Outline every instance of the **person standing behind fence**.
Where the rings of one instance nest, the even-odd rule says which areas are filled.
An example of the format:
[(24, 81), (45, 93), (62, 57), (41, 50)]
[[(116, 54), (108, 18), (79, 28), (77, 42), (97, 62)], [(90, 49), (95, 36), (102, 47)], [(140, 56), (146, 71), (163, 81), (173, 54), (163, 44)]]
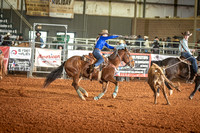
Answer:
[(10, 37), (11, 33), (10, 35), (9, 31), (3, 39), (2, 46), (11, 46), (12, 45), (12, 41)]
[(35, 42), (39, 42), (40, 43), (35, 43), (35, 47), (38, 48), (44, 48), (45, 46), (43, 39), (41, 38), (41, 34), (38, 30), (36, 33), (36, 35)]
[(148, 53), (149, 45), (149, 43), (148, 36), (144, 36), (144, 42), (145, 40), (144, 44), (145, 48), (148, 48), (146, 49), (145, 49), (145, 53)]
[(188, 31), (185, 32), (181, 34), (185, 37), (182, 38), (184, 39), (180, 41), (179, 48), (179, 52), (181, 52), (181, 56), (185, 57), (185, 58), (191, 62), (192, 66), (193, 69), (191, 71), (193, 70), (193, 73), (192, 71), (190, 77), (189, 81), (188, 79), (189, 83), (193, 83), (197, 74), (198, 67), (196, 59), (192, 56), (192, 52), (191, 54), (189, 47), (188, 46), (188, 41), (189, 37), (193, 34)]
[(22, 43), (23, 43), (24, 40), (23, 37), (22, 33), (20, 34), (19, 35), (16, 39), (14, 45), (16, 46)]
[(153, 47), (153, 51), (152, 49), (153, 54), (159, 54), (159, 46), (160, 48), (159, 44), (160, 46), (159, 42), (159, 38), (156, 36), (152, 45)]

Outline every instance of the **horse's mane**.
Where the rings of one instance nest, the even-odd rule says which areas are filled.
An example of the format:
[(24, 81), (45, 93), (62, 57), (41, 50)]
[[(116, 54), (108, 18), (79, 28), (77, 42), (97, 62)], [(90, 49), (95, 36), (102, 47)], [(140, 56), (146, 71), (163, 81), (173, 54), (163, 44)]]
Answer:
[(112, 59), (116, 58), (116, 56), (117, 56), (119, 52), (117, 51), (121, 51), (125, 49), (119, 49), (121, 50), (116, 50), (107, 58)]

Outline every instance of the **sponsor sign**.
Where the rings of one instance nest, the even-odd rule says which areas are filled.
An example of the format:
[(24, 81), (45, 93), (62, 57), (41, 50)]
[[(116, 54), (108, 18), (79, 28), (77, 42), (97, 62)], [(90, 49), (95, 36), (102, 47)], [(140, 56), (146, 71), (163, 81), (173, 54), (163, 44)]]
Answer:
[(1, 46), (0, 49), (0, 53), (4, 54), (4, 67), (7, 72), (8, 61), (9, 59), (9, 48), (11, 47), (5, 46)]
[(10, 53), (9, 66), (9, 70), (16, 71), (30, 71), (31, 61), (30, 63), (31, 55), (31, 48), (19, 47), (10, 47)]
[(35, 61), (35, 66), (46, 67), (57, 67), (61, 65), (61, 51), (59, 48), (58, 50), (52, 49), (46, 49), (36, 48)]
[(49, 5), (49, 16), (52, 17), (68, 18), (74, 18), (74, 10), (73, 12), (74, 4), (74, 0), (70, 0), (60, 1), (50, 0)]
[(26, 2), (26, 15), (35, 16), (49, 16), (49, 0), (28, 0), (24, 1)]

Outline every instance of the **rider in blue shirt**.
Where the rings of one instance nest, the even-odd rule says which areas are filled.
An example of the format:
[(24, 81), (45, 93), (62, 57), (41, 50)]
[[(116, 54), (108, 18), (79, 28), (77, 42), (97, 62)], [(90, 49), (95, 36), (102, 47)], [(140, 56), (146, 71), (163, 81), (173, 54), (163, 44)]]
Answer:
[(179, 50), (181, 52), (181, 56), (185, 57), (186, 59), (190, 61), (192, 65), (193, 71), (191, 74), (189, 81), (190, 83), (194, 82), (194, 80), (197, 74), (198, 67), (196, 59), (192, 56), (192, 52), (191, 54), (189, 47), (188, 46), (188, 41), (189, 37), (193, 34), (188, 31), (183, 33), (182, 33), (184, 37), (183, 40), (180, 41)]
[(105, 46), (110, 49), (116, 49), (115, 47), (111, 46), (105, 42), (107, 41), (105, 40), (116, 38), (120, 36), (116, 35), (109, 36), (108, 30), (102, 30), (102, 31), (99, 35), (99, 37), (97, 37), (97, 40), (94, 51), (93, 52), (94, 57), (98, 60), (97, 61), (95, 64), (90, 65), (90, 73), (93, 72), (94, 68), (97, 68), (100, 64), (104, 62), (104, 60), (101, 54), (101, 51), (103, 48)]

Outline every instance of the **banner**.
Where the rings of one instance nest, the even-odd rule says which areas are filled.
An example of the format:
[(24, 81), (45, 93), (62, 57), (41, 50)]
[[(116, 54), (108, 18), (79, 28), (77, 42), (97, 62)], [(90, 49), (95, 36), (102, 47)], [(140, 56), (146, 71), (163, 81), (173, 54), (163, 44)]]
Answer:
[(61, 50), (59, 49), (55, 50), (57, 49), (48, 49), (36, 48), (35, 61), (35, 66), (46, 67), (57, 67), (61, 65)]
[(4, 67), (7, 72), (8, 61), (9, 59), (9, 48), (11, 47), (5, 46), (0, 46), (0, 53), (3, 53), (4, 55)]
[(49, 16), (49, 0), (25, 0), (26, 4), (26, 15), (35, 16)]
[(49, 16), (52, 17), (68, 18), (74, 18), (74, 10), (73, 12), (74, 4), (74, 0), (62, 0), (64, 1), (56, 0), (50, 0), (49, 7)]
[(125, 66), (125, 63), (124, 63), (119, 66), (119, 70), (117, 71), (115, 76), (126, 77), (148, 77), (148, 71), (150, 67), (151, 63), (151, 54), (135, 53), (131, 53), (131, 55), (134, 61), (135, 65), (135, 67), (133, 68), (128, 67), (130, 66)]
[(31, 48), (21, 47), (10, 47), (10, 53), (9, 66), (9, 70), (16, 71), (30, 71), (31, 61), (30, 63), (31, 55)]

